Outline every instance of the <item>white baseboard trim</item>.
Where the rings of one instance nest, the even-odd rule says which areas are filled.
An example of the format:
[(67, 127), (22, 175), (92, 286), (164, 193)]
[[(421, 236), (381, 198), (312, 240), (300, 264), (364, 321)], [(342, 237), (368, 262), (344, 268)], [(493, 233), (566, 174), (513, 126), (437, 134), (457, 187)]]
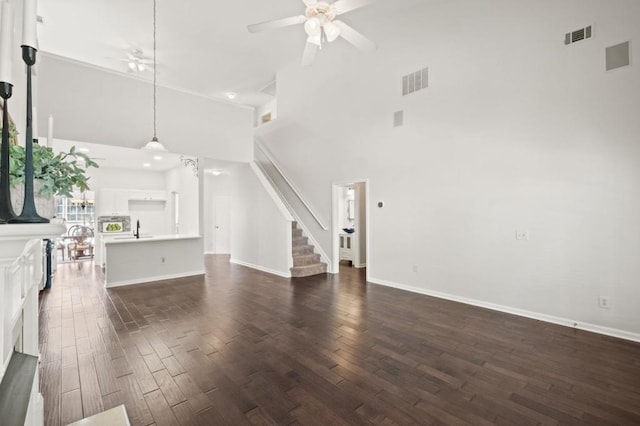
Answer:
[(366, 263), (363, 263), (359, 264), (356, 265), (355, 263), (353, 266), (358, 269), (363, 268), (367, 267), (366, 266)]
[(229, 263), (231, 263), (250, 268), (275, 275), (285, 278), (291, 278), (291, 274), (290, 271), (285, 273), (286, 272), (279, 271), (264, 267), (256, 265), (246, 262), (231, 258)]
[(366, 279), (371, 283), (390, 287), (452, 301), (494, 310), (533, 319), (600, 334), (632, 341), (636, 342), (640, 342), (640, 333), (636, 333), (623, 330), (606, 327), (594, 324), (581, 322), (574, 320), (521, 309), (463, 297), (407, 285), (392, 282), (372, 277)]
[(183, 272), (184, 273), (165, 275), (148, 277), (136, 279), (115, 282), (106, 284), (105, 287), (110, 288), (131, 285), (141, 284), (158, 281), (181, 278), (200, 275), (205, 275), (204, 269), (199, 271)]
[(228, 255), (231, 253), (227, 252), (219, 252), (209, 251), (205, 251), (204, 254), (207, 255), (218, 255), (216, 254), (224, 255)]

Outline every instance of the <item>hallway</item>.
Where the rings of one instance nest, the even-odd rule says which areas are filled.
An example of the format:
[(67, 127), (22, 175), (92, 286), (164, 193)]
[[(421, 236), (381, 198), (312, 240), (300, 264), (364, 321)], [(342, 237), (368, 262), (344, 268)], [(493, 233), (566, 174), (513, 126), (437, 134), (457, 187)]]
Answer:
[(133, 425), (348, 424), (579, 424), (640, 424), (640, 344), (620, 340), (514, 316), (365, 283), (363, 269), (343, 267), (339, 275), (322, 275), (301, 279), (285, 279), (228, 263), (228, 256), (207, 255), (207, 276), (105, 290), (91, 262), (61, 264), (51, 290), (41, 295), (41, 387), (45, 402), (46, 426), (62, 425), (124, 403)]

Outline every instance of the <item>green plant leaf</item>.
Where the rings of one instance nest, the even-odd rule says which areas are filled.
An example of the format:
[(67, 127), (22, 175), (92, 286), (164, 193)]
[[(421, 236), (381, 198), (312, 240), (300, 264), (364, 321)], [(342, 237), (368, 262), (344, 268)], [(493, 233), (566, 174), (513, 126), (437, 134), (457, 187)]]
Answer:
[[(83, 192), (89, 189), (88, 179), (85, 172), (88, 167), (100, 167), (84, 153), (76, 152), (75, 146), (72, 146), (68, 153), (61, 152), (55, 155), (50, 147), (33, 144), (33, 161), (34, 179), (42, 180), (41, 195), (61, 195), (71, 197), (74, 187)], [(12, 145), (10, 147), (10, 159), (9, 164), (11, 186), (24, 182), (25, 164), (25, 148), (19, 145)], [(77, 160), (84, 159), (84, 165)]]

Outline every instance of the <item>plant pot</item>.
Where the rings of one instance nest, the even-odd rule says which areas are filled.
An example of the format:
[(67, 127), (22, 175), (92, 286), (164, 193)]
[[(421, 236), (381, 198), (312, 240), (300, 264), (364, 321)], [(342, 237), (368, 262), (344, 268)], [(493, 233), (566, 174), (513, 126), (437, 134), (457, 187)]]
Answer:
[[(41, 181), (34, 180), (34, 201), (36, 209), (39, 216), (50, 219), (54, 217), (56, 213), (55, 200), (53, 196), (44, 196), (40, 194)], [(18, 216), (22, 211), (24, 200), (24, 184), (19, 184), (12, 188), (11, 189), (11, 200), (14, 211)]]

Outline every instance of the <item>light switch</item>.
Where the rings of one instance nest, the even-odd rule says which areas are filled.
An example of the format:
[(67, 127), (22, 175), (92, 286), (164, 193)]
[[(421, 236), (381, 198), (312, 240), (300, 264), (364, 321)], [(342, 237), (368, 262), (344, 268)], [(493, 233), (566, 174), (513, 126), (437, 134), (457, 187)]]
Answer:
[(516, 240), (529, 240), (529, 231), (525, 230), (516, 230)]

